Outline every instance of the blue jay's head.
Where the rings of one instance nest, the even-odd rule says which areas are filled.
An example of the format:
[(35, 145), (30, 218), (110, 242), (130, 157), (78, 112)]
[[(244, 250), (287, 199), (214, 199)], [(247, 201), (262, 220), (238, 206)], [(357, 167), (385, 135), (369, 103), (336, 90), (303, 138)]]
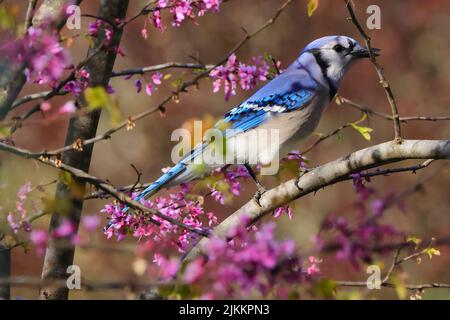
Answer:
[[(341, 80), (345, 73), (354, 62), (363, 58), (369, 58), (369, 52), (367, 48), (363, 47), (350, 37), (344, 36), (327, 36), (315, 40), (307, 45), (302, 51), (298, 60), (301, 66), (306, 67), (311, 70), (312, 74), (323, 79), (330, 85), (331, 89), (337, 89)], [(373, 48), (372, 51), (375, 55), (379, 55), (379, 49)], [(317, 75), (319, 69), (321, 74)]]

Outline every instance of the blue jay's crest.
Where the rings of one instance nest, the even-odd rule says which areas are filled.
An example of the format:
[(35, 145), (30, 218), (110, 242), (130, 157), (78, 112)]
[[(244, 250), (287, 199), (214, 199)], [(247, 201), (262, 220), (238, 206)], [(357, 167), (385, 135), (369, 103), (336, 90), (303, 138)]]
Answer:
[[(345, 73), (356, 60), (369, 57), (369, 51), (361, 46), (352, 38), (345, 36), (326, 36), (311, 42), (301, 51), (299, 57), (281, 74), (266, 84), (244, 102), (227, 113), (224, 117), (216, 126), (220, 131), (224, 122), (234, 133), (225, 135), (226, 141), (237, 140), (244, 136), (249, 136), (252, 130), (275, 129), (279, 131), (280, 138), (276, 145), (261, 151), (266, 153), (266, 157), (257, 157), (257, 159), (264, 159), (271, 155), (272, 148), (282, 152), (288, 151), (292, 144), (304, 139), (314, 131), (320, 119), (322, 112), (334, 96)], [(202, 156), (211, 143), (206, 141), (197, 146), (168, 172), (163, 175), (139, 195), (136, 200), (153, 195), (162, 188), (188, 182), (202, 174), (190, 164), (196, 158)], [(221, 166), (205, 166), (205, 172)], [(372, 53), (378, 55), (378, 49), (373, 49)]]

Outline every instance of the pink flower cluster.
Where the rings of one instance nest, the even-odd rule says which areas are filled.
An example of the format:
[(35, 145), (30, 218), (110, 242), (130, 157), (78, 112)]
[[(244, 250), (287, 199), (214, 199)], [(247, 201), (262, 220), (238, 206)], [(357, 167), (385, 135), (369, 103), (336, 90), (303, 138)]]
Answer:
[[(328, 216), (326, 220), (322, 223), (321, 231), (334, 231), (336, 234), (330, 243), (339, 247), (336, 253), (336, 259), (349, 261), (357, 269), (360, 261), (369, 262), (373, 261), (374, 248), (379, 247), (384, 243), (387, 238), (400, 237), (402, 234), (394, 226), (380, 222), (384, 212), (394, 198), (394, 194), (392, 194), (372, 200), (368, 205), (369, 200), (377, 193), (374, 189), (365, 185), (371, 180), (364, 177), (359, 173), (353, 174), (353, 181), (354, 187), (357, 193), (357, 200), (353, 203), (358, 215), (354, 220), (358, 222), (352, 226), (346, 218), (342, 217), (337, 217), (333, 214)], [(324, 249), (328, 246), (320, 233), (314, 236), (314, 240), (320, 249)]]
[(266, 81), (269, 74), (269, 65), (264, 61), (262, 57), (253, 57), (253, 65), (247, 65), (239, 61), (234, 53), (232, 53), (225, 64), (217, 67), (210, 72), (210, 76), (213, 81), (213, 92), (219, 92), (223, 85), (225, 96), (225, 100), (228, 100), (231, 96), (236, 94), (238, 83), (243, 90), (249, 90), (255, 87), (258, 81)]
[[(303, 271), (300, 259), (296, 251), (295, 243), (291, 240), (281, 241), (275, 239), (275, 223), (264, 223), (259, 230), (252, 232), (245, 227), (245, 222), (241, 226), (237, 227), (228, 234), (234, 239), (230, 241), (219, 238), (212, 238), (204, 250), (204, 256), (199, 257), (188, 263), (186, 267), (182, 269), (179, 260), (168, 259), (158, 256), (157, 261), (161, 270), (171, 270), (160, 275), (163, 279), (168, 280), (178, 277), (190, 285), (202, 284), (204, 289), (202, 298), (206, 299), (247, 297), (254, 294), (258, 294), (262, 297), (266, 296), (273, 290), (274, 286), (285, 286), (291, 284), (297, 284), (308, 277), (307, 273)], [(318, 273), (315, 269), (311, 274)], [(281, 296), (278, 298), (287, 298), (287, 296)]]
[[(114, 32), (113, 27), (102, 20), (96, 20), (88, 25), (88, 35), (92, 37), (96, 37), (98, 36), (101, 29), (103, 29), (105, 34), (105, 45), (107, 45), (111, 42)], [(118, 27), (122, 22), (118, 18), (115, 22), (115, 23)]]
[(286, 205), (281, 207), (280, 207), (276, 209), (275, 210), (273, 214), (274, 217), (276, 218), (280, 217), (283, 213), (286, 213), (287, 214), (289, 219), (291, 220), (293, 216), (293, 210), (288, 206), (290, 205)]
[[(63, 219), (57, 228), (52, 232), (52, 237), (56, 239), (64, 239), (69, 241), (75, 245), (79, 245), (82, 241), (80, 236), (77, 232), (75, 223), (68, 219)], [(49, 235), (47, 231), (40, 229), (33, 229), (30, 234), (30, 241), (35, 245), (36, 249), (36, 254), (41, 257), (45, 251), (46, 245), (49, 238)], [(98, 228), (101, 222), (100, 216), (96, 215), (86, 215), (82, 217), (81, 222), (82, 224), (88, 232), (92, 232)]]
[[(22, 227), (24, 231), (29, 232), (31, 229), (31, 227), (27, 220), (28, 220), (28, 213), (25, 207), (25, 202), (29, 193), (32, 191), (31, 184), (28, 180), (24, 185), (20, 187), (19, 191), (17, 193), (17, 199), (15, 209), (12, 211), (10, 211), (7, 217), (7, 221), (9, 225), (16, 235)], [(16, 218), (19, 218), (19, 221), (16, 221)]]
[(250, 177), (249, 173), (243, 165), (238, 165), (226, 170), (219, 169), (215, 171), (213, 177), (218, 179), (220, 182), (220, 191), (216, 185), (208, 185), (208, 187), (214, 200), (218, 202), (223, 205), (226, 201), (225, 192), (234, 196), (239, 196), (242, 188), (239, 179), (242, 178), (246, 179)]
[[(27, 238), (35, 245), (37, 254), (42, 255), (45, 251), (46, 244), (49, 237), (49, 235), (47, 231), (40, 229), (32, 229), (30, 222), (37, 215), (38, 211), (33, 202), (31, 202), (32, 215), (30, 215), (26, 207), (26, 203), (29, 193), (33, 191), (33, 189), (30, 182), (26, 182), (19, 190), (17, 193), (17, 199), (14, 210), (10, 211), (7, 217), (7, 221), (11, 229), (16, 236), (19, 235), (19, 231), (23, 230), (25, 233), (25, 237)], [(59, 239), (66, 239), (76, 244), (80, 243), (80, 239), (76, 232), (76, 226), (70, 219), (63, 219), (58, 227), (52, 232), (52, 237)], [(82, 223), (85, 227), (87, 231), (92, 232), (100, 225), (100, 216), (96, 215), (86, 215), (82, 217)]]
[[(151, 96), (154, 92), (156, 88), (156, 86), (158, 86), (162, 84), (163, 75), (161, 73), (157, 72), (151, 75), (151, 81), (148, 81), (145, 86), (145, 91), (148, 96)], [(143, 80), (139, 79), (135, 81), (135, 85), (137, 93), (141, 92), (143, 88)], [(126, 77), (126, 79), (130, 78), (131, 77)]]
[(54, 86), (65, 70), (70, 64), (70, 60), (68, 55), (60, 45), (58, 35), (50, 31), (50, 28), (38, 28), (30, 27), (24, 36), (7, 47), (7, 53), (10, 59), (13, 63), (25, 65), (25, 74), (28, 80), (40, 84), (49, 84)]
[(307, 158), (301, 154), (299, 150), (292, 150), (288, 155), (285, 160), (288, 161), (294, 161), (298, 162), (298, 166), (299, 168), (304, 170), (308, 169), (307, 160)]
[[(192, 240), (197, 239), (196, 235), (173, 224), (162, 218), (156, 216), (152, 216), (153, 221), (141, 213), (130, 212), (122, 213), (123, 205), (119, 204), (107, 204), (102, 211), (107, 214), (110, 221), (110, 226), (104, 231), (108, 238), (116, 236), (119, 241), (123, 239), (127, 234), (131, 234), (136, 238), (150, 238), (157, 242), (162, 240), (167, 241), (171, 241), (170, 236), (178, 236), (174, 242), (180, 251), (184, 251)], [(141, 200), (142, 204), (150, 208), (157, 210), (164, 215), (177, 220), (188, 226), (201, 230), (205, 223), (210, 226), (217, 224), (217, 219), (213, 213), (209, 212), (205, 212), (200, 202), (198, 201), (189, 200), (185, 192), (182, 190), (177, 193), (170, 194), (169, 197), (158, 197), (154, 200)], [(131, 196), (136, 197), (137, 193)]]
[(145, 20), (143, 29), (140, 31), (143, 38), (147, 39), (148, 35), (147, 26), (148, 20), (152, 23), (154, 27), (163, 32), (165, 29), (161, 15), (161, 10), (168, 9), (172, 17), (172, 26), (180, 26), (186, 19), (190, 19), (194, 21), (197, 16), (203, 16), (208, 11), (215, 13), (219, 12), (222, 0), (158, 0), (158, 6), (152, 10), (152, 14), (149, 19)]
[[(88, 35), (95, 38), (99, 36), (101, 29), (104, 33), (103, 45), (110, 50), (114, 50), (117, 54), (121, 56), (125, 56), (125, 54), (120, 47), (115, 47), (111, 46), (111, 42), (114, 34), (114, 28), (111, 23), (108, 23), (102, 20), (98, 19), (88, 25)], [(124, 21), (120, 19), (116, 18), (114, 21), (114, 27), (121, 27), (123, 25)]]
[(64, 90), (71, 92), (75, 95), (77, 96), (87, 88), (89, 82), (90, 74), (84, 69), (83, 69), (75, 73), (76, 80), (74, 80), (70, 81), (63, 86)]

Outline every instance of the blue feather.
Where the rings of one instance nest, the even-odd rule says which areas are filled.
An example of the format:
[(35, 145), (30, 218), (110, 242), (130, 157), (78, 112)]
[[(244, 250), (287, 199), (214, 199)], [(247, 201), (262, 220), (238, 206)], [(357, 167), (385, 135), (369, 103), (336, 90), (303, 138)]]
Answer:
[(230, 123), (230, 129), (236, 129), (244, 132), (257, 127), (265, 121), (269, 115), (276, 115), (280, 113), (291, 112), (300, 109), (308, 103), (313, 96), (313, 92), (308, 90), (302, 90), (302, 91), (283, 93), (285, 94), (273, 94), (257, 99), (249, 99), (226, 114), (223, 121), (226, 123)]

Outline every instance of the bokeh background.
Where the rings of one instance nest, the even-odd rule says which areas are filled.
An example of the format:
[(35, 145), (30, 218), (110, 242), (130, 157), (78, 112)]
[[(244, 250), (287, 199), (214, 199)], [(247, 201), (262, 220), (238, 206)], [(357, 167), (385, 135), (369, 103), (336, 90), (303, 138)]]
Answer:
[[(382, 48), (381, 63), (394, 91), (401, 115), (448, 115), (450, 79), (450, 2), (434, 0), (378, 1), (355, 1), (357, 15), (364, 21), (368, 4), (378, 4), (381, 9), (381, 30), (369, 31), (374, 46)], [(170, 61), (192, 61), (192, 55), (205, 63), (216, 63), (243, 37), (242, 27), (251, 32), (272, 16), (284, 0), (232, 0), (222, 5), (220, 13), (207, 15), (198, 19), (199, 27), (189, 21), (176, 28), (170, 27), (163, 33), (151, 28), (147, 41), (140, 36), (143, 18), (132, 23), (125, 29), (121, 46), (127, 57), (116, 59), (115, 70), (152, 65)], [(159, 175), (161, 168), (171, 165), (170, 153), (174, 143), (170, 141), (170, 133), (192, 119), (211, 115), (217, 118), (252, 93), (240, 91), (226, 103), (222, 93), (213, 94), (210, 80), (202, 80), (199, 89), (182, 96), (179, 104), (169, 103), (165, 117), (155, 114), (139, 121), (134, 131), (120, 131), (111, 139), (95, 145), (90, 173), (108, 179), (117, 186), (132, 184), (136, 178), (131, 162), (143, 173), (143, 181), (151, 181)], [(394, 191), (398, 193), (408, 190), (422, 179), (426, 180), (421, 189), (407, 197), (404, 213), (396, 207), (390, 208), (383, 220), (410, 234), (428, 239), (432, 237), (440, 238), (450, 236), (450, 166), (444, 162), (435, 162), (427, 169), (414, 174), (404, 173), (373, 179), (371, 184), (384, 194)], [(312, 17), (307, 17), (306, 0), (296, 0), (282, 14), (277, 22), (247, 43), (237, 54), (241, 61), (250, 62), (251, 57), (270, 53), (286, 67), (309, 41), (325, 35), (344, 34), (362, 41), (354, 26), (346, 20), (348, 13), (342, 1), (320, 1), (319, 7)], [(333, 212), (350, 220), (357, 214), (352, 206), (355, 196), (351, 182), (344, 182), (298, 200), (293, 206), (295, 213), (292, 221), (283, 216), (277, 220), (279, 238), (294, 238), (305, 252), (311, 251), (313, 245), (310, 239), (326, 215)], [(81, 267), (83, 277), (90, 280), (108, 281), (135, 278), (132, 266), (136, 241), (130, 238), (116, 244), (114, 240), (106, 240), (101, 231), (89, 235), (81, 228), (82, 237), (90, 237), (100, 248), (76, 250), (75, 264)], [(37, 163), (0, 153), (0, 201), (3, 215), (14, 205), (16, 191), (28, 179), (34, 186), (55, 180), (58, 172)], [(366, 125), (374, 129), (371, 141), (365, 141), (357, 131), (349, 129), (321, 144), (308, 155), (312, 165), (323, 164), (355, 150), (392, 139), (393, 130), (391, 121), (370, 117)], [(346, 77), (339, 92), (343, 96), (382, 112), (389, 113), (389, 106), (372, 65), (366, 60), (356, 65)], [(14, 134), (15, 145), (37, 151), (59, 147), (64, 144), (68, 121), (64, 120), (48, 122), (41, 120), (24, 126)], [(111, 81), (125, 117), (136, 114), (158, 104), (171, 90), (170, 80), (165, 82), (154, 95), (136, 94), (133, 81), (116, 78)], [(423, 259), (422, 264), (410, 263), (405, 266), (408, 283), (435, 282), (450, 282), (450, 250), (443, 245), (440, 257)], [(414, 121), (402, 125), (403, 136), (412, 139), (449, 139), (450, 131), (449, 122)], [(317, 131), (326, 133), (346, 123), (359, 120), (361, 113), (347, 106), (338, 106), (334, 101), (324, 115)], [(364, 269), (356, 271), (345, 261), (336, 262), (334, 255), (322, 256), (321, 270), (325, 276), (339, 280), (364, 280), (367, 276)], [(42, 259), (31, 250), (27, 253), (19, 247), (13, 251), (13, 275), (40, 276)], [(207, 202), (207, 208), (216, 212), (222, 219), (245, 203), (254, 194), (254, 186), (249, 183), (242, 194), (226, 207)], [(130, 297), (128, 291), (105, 291), (92, 292), (71, 291), (71, 299)], [(345, 288), (351, 296), (363, 298), (396, 298), (395, 290), (387, 289), (372, 292)], [(75, 61), (80, 61), (86, 54), (86, 39), (80, 35), (69, 49)], [(36, 288), (13, 287), (13, 297), (37, 298)], [(84, 214), (97, 214), (106, 201), (93, 200), (85, 202)], [(424, 298), (450, 299), (450, 291), (443, 289), (425, 291)], [(98, 1), (82, 1), (81, 12), (95, 14), (98, 8)], [(131, 1), (128, 15), (137, 12), (147, 1)], [(108, 115), (104, 114), (98, 131), (102, 132), (110, 127)], [(18, 5), (24, 16), (27, 1), (7, 1), (3, 3)], [(42, 193), (35, 193), (34, 197), (53, 196), (53, 184)], [(28, 85), (21, 94), (26, 94), (43, 90), (38, 86)], [(49, 218), (43, 218), (36, 224), (47, 229)], [(55, 105), (64, 103), (70, 97), (59, 97), (53, 100)], [(129, 249), (129, 252), (106, 250), (104, 246)], [(21, 114), (33, 105), (27, 103), (14, 113)], [(264, 184), (276, 186), (276, 179), (265, 178)], [(313, 137), (298, 147), (302, 150), (317, 138)], [(75, 35), (80, 32), (64, 29), (62, 34)], [(170, 70), (173, 79), (183, 71)], [(83, 18), (83, 29), (91, 21)], [(391, 256), (380, 259), (388, 264)]]

